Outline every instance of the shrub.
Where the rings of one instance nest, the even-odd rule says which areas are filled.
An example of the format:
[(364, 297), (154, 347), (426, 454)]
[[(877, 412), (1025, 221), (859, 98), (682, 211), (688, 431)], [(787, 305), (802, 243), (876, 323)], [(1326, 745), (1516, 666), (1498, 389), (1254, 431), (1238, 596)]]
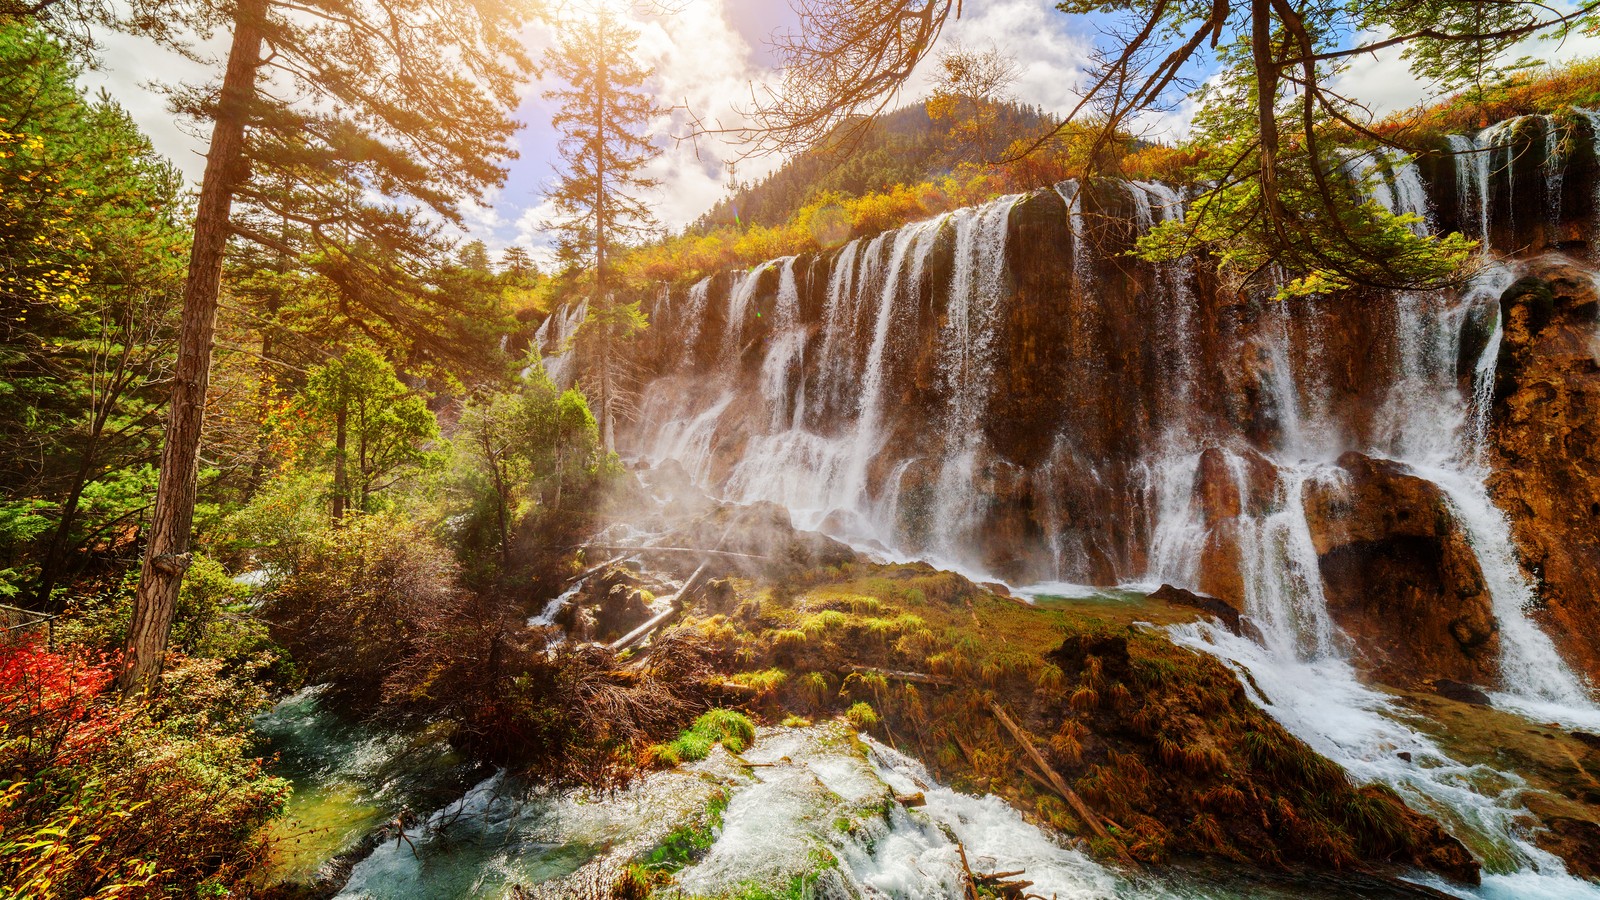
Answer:
[(263, 774), (260, 759), (251, 756), (251, 716), (263, 705), (264, 695), (246, 681), (222, 676), (220, 661), (177, 659), (163, 677), (163, 690), (152, 700), (115, 707), (100, 698), (111, 681), (111, 668), (104, 661), (44, 650), (34, 643), (0, 645), (0, 895), (39, 898), (200, 896), (218, 891), (249, 873), (261, 855), (259, 828), (278, 811), (288, 792), (287, 783)]
[(725, 709), (713, 709), (700, 716), (690, 728), (684, 731), (671, 743), (650, 748), (648, 754), (656, 764), (676, 765), (686, 761), (697, 761), (705, 758), (719, 742), (731, 753), (741, 753), (755, 741), (755, 727), (748, 717), (738, 711)]
[(383, 696), (383, 681), (417, 649), (417, 638), (427, 618), (458, 616), (464, 603), (456, 583), (456, 569), (448, 551), (414, 526), (385, 514), (348, 516), (343, 525), (318, 534), (299, 556), (297, 566), (279, 581), (267, 596), (267, 612), (275, 637), (289, 650), (311, 683), (330, 683), (330, 696), (343, 705), (365, 712), (376, 708)]
[(877, 725), (880, 720), (878, 715), (870, 704), (863, 702), (856, 702), (846, 711), (845, 717), (856, 730), (865, 730)]

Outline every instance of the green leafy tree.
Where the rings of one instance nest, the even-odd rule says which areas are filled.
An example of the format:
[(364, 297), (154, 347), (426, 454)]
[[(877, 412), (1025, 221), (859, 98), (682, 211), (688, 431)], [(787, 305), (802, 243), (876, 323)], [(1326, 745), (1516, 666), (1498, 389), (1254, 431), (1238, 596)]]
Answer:
[(633, 340), (648, 327), (648, 319), (637, 302), (612, 302), (591, 303), (571, 342), (579, 364), (581, 380), (587, 394), (597, 398), (602, 446), (608, 453), (615, 450), (615, 422), (620, 417), (632, 417), (636, 412), (638, 375), (629, 347)]
[[(438, 298), (420, 278), (425, 263), (441, 253), (441, 228), (459, 221), (462, 202), (479, 202), (504, 179), (519, 79), (532, 67), (520, 41), (522, 27), (535, 8), (533, 0), (336, 0), (308, 5), (290, 0), (197, 0), (159, 10), (173, 35), (232, 30), (220, 84), (188, 85), (173, 93), (176, 111), (211, 125), (211, 140), (195, 215), (169, 416), (137, 601), (119, 686), (126, 695), (153, 687), (165, 654), (178, 588), (189, 557), (201, 442), (221, 279), (230, 238), (274, 247), (274, 236), (251, 227), (248, 211), (269, 213), (304, 227), (320, 268), (349, 309), (413, 333), (426, 333), (439, 319)], [(447, 338), (427, 343), (431, 351), (448, 352)]]
[(594, 419), (582, 394), (573, 388), (560, 392), (540, 366), (532, 366), (511, 392), (482, 392), (467, 405), (461, 420), (463, 432), (487, 484), (502, 568), (510, 568), (512, 537), (517, 522), (530, 505), (543, 501), (553, 511), (560, 511), (565, 487), (595, 474), (599, 436)]
[(437, 447), (440, 437), (438, 422), (422, 398), (400, 381), (390, 363), (368, 349), (357, 347), (349, 350), (310, 373), (303, 400), (309, 422), (316, 430), (321, 448), (318, 455), (330, 465), (333, 473), (332, 518), (341, 519), (349, 508), (371, 512), (374, 495), (388, 489), (406, 477), (438, 466), (441, 462)]
[(148, 488), (149, 467), (156, 456), (185, 242), (181, 178), (154, 152), (123, 110), (103, 98), (92, 102), (73, 84), (78, 73), (63, 51), (37, 28), (11, 21), (0, 25), (0, 247), (0, 319), (0, 447), (0, 501), (30, 508), (48, 526), (0, 539), (11, 555), (12, 585), (30, 579), (33, 603), (48, 608), (58, 585), (82, 571), (96, 554), (132, 551), (134, 529), (148, 504), (148, 490), (111, 490), (112, 483)]
[(579, 330), (585, 385), (597, 404), (605, 449), (614, 450), (615, 418), (628, 413), (629, 359), (623, 346), (647, 324), (637, 304), (623, 304), (612, 295), (611, 259), (620, 244), (653, 228), (656, 222), (640, 195), (658, 184), (642, 171), (659, 153), (643, 130), (659, 110), (643, 87), (651, 74), (633, 60), (638, 33), (624, 26), (608, 8), (566, 24), (560, 41), (544, 57), (547, 69), (565, 82), (565, 87), (545, 93), (559, 107), (552, 124), (562, 133), (558, 152), (566, 168), (549, 196), (557, 214), (552, 226), (559, 236), (559, 253), (569, 268), (589, 268), (594, 275), (588, 317)]

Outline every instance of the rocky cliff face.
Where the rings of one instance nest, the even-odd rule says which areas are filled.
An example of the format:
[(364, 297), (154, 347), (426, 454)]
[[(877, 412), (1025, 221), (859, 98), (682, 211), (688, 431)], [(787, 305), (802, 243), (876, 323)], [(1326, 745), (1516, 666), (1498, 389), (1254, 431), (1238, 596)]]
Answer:
[[(1567, 118), (1528, 118), (1448, 141), (1416, 162), (1374, 154), (1347, 167), (1380, 204), (1421, 215), (1425, 227), (1489, 238), (1482, 272), (1463, 290), (1424, 295), (1347, 294), (1282, 302), (1221, 292), (1202, 263), (1145, 264), (1126, 255), (1138, 233), (1183, 211), (1183, 192), (1154, 183), (1100, 181), (999, 200), (807, 257), (782, 259), (661, 294), (652, 303), (641, 416), (626, 434), (626, 450), (648, 463), (679, 460), (698, 483), (733, 500), (779, 502), (801, 526), (1022, 584), (1061, 581), (1085, 584), (1169, 583), (1206, 592), (1236, 607), (1259, 638), (1295, 654), (1348, 653), (1381, 678), (1404, 685), (1442, 678), (1572, 697), (1585, 690), (1522, 611), (1532, 601), (1569, 662), (1599, 681), (1600, 572), (1600, 454), (1590, 436), (1600, 399), (1589, 242), (1596, 210), (1594, 126), (1584, 113)], [(577, 320), (568, 314), (545, 328), (548, 348)], [(1548, 685), (1536, 674), (1552, 660), (1560, 671)]]
[(1495, 499), (1511, 518), (1519, 555), (1537, 594), (1537, 616), (1567, 657), (1600, 681), (1600, 490), (1600, 329), (1600, 295), (1593, 270), (1562, 257), (1544, 257), (1530, 263), (1524, 276), (1505, 292), (1500, 304), (1503, 327), (1496, 368), (1492, 437), (1494, 465), (1490, 483)]

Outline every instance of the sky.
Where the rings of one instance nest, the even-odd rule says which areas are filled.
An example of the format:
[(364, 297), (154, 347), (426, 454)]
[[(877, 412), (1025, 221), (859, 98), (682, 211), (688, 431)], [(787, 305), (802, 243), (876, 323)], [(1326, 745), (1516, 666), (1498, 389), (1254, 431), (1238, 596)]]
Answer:
[[(796, 23), (787, 0), (676, 0), (673, 14), (628, 13), (639, 34), (637, 59), (655, 73), (651, 85), (661, 106), (673, 108), (654, 123), (650, 132), (663, 151), (647, 172), (662, 183), (650, 200), (664, 229), (679, 230), (710, 208), (725, 192), (731, 162), (739, 181), (757, 181), (782, 162), (772, 157), (741, 159), (739, 149), (715, 139), (680, 140), (689, 130), (689, 114), (729, 126), (743, 121), (738, 111), (758, 88), (776, 78), (770, 35)], [(967, 0), (961, 18), (950, 21), (940, 39), (942, 46), (998, 47), (1017, 58), (1023, 70), (1013, 92), (1018, 100), (1058, 113), (1071, 109), (1093, 39), (1093, 23), (1057, 12), (1049, 0)], [(555, 135), (550, 126), (552, 107), (541, 95), (550, 85), (535, 81), (525, 87), (517, 116), (523, 124), (515, 139), (519, 158), (509, 163), (509, 178), (488, 204), (463, 211), (469, 237), (483, 240), (494, 253), (516, 244), (546, 258), (550, 242), (542, 227), (550, 212), (543, 195), (556, 179)], [(82, 76), (87, 87), (106, 90), (130, 112), (161, 152), (173, 160), (196, 185), (203, 168), (204, 139), (173, 122), (157, 83), (203, 82), (216, 71), (129, 36), (106, 35), (101, 67)], [(1380, 113), (1413, 105), (1424, 98), (1428, 88), (1412, 77), (1396, 52), (1357, 62), (1341, 79), (1340, 87), (1371, 104)], [(1600, 38), (1584, 37), (1556, 46), (1546, 42), (1524, 48), (1539, 58), (1557, 60), (1600, 54)], [(1182, 135), (1193, 109), (1187, 106), (1148, 117), (1150, 133)], [(932, 53), (906, 87), (899, 101), (910, 102), (927, 94)], [(537, 56), (552, 40), (549, 26), (537, 25), (526, 30), (523, 41)], [(226, 48), (223, 34), (208, 49), (220, 56)]]

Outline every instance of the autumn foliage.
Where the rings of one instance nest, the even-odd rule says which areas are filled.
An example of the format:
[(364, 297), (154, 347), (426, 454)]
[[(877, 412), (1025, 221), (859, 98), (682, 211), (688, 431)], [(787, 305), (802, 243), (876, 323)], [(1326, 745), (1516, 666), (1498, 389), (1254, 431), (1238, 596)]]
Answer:
[(220, 663), (208, 660), (179, 660), (164, 675), (165, 699), (117, 706), (107, 696), (115, 660), (51, 650), (32, 639), (0, 643), (0, 897), (68, 898), (197, 896), (251, 868), (262, 849), (255, 832), (280, 806), (288, 790), (284, 781), (266, 776), (244, 737), (248, 719), (263, 699), (257, 691), (220, 676)]

